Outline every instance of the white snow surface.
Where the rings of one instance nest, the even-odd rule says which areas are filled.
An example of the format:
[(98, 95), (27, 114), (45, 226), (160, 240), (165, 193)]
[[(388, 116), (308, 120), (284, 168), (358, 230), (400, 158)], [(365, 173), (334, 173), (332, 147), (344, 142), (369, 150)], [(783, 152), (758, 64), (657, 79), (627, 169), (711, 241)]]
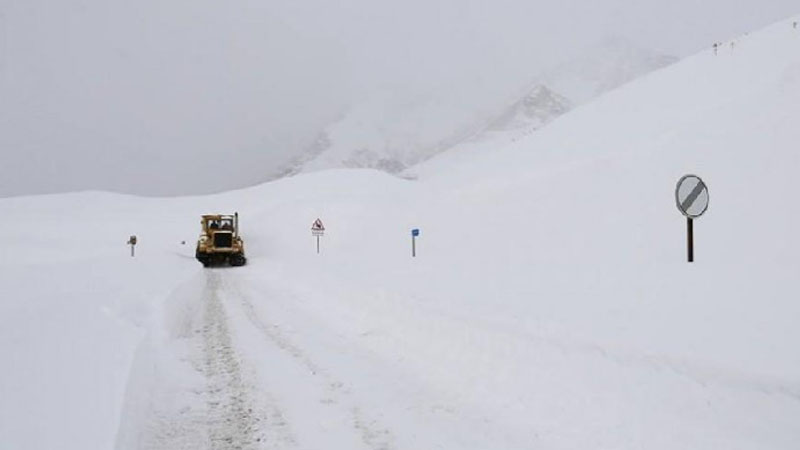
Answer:
[(428, 98), (383, 92), (356, 105), (339, 120), (325, 128), (320, 135), (320, 141), (293, 163), (292, 172), (308, 172), (336, 168), (369, 168), (382, 170), (391, 173), (397, 173), (473, 135), (484, 123), (479, 112), (446, 96), (432, 95)]
[[(480, 140), (415, 167), (413, 182), (370, 170), (329, 170), (288, 178), (249, 189), (202, 197), (147, 199), (96, 192), (1, 199), (3, 251), (0, 255), (0, 449), (438, 449), (794, 449), (800, 441), (800, 291), (798, 284), (800, 161), (800, 30), (791, 27), (795, 18), (700, 54), (645, 77), (564, 115), (533, 135)], [(193, 258), (193, 242), (202, 212), (240, 212), (249, 261), (246, 267), (203, 269)], [(684, 173), (697, 173), (709, 185), (711, 206), (695, 223), (696, 263), (685, 263), (685, 221), (674, 205), (674, 182)], [(318, 216), (327, 227), (319, 256), (308, 228)], [(410, 258), (410, 228), (421, 228), (416, 258)], [(140, 239), (133, 259), (125, 242), (132, 233)]]
[(281, 175), (337, 168), (372, 168), (396, 174), (447, 150), (464, 145), (470, 146), (474, 140), (495, 139), (496, 131), (515, 131), (505, 136), (523, 136), (537, 130), (576, 105), (585, 103), (632, 80), (675, 62), (676, 58), (640, 48), (622, 37), (610, 37), (602, 40), (577, 56), (535, 77), (532, 83), (517, 90), (493, 86), (486, 91), (494, 92), (499, 101), (477, 109), (467, 101), (464, 93), (448, 93), (453, 87), (443, 87), (435, 94), (410, 96), (402, 92), (382, 91), (359, 103), (320, 133), (317, 140), (281, 171)]
[(546, 85), (576, 104), (586, 103), (603, 94), (651, 72), (676, 62), (678, 58), (642, 48), (634, 42), (620, 36), (610, 36), (587, 49), (580, 55), (548, 71), (540, 77), (539, 83)]

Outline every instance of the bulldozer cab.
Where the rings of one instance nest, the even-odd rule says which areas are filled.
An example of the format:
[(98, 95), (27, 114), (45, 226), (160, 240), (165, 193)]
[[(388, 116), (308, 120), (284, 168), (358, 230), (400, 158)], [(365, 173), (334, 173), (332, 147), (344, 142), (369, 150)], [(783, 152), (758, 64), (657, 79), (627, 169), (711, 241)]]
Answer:
[(217, 230), (235, 231), (235, 217), (231, 215), (203, 215), (201, 221), (203, 232), (208, 233)]

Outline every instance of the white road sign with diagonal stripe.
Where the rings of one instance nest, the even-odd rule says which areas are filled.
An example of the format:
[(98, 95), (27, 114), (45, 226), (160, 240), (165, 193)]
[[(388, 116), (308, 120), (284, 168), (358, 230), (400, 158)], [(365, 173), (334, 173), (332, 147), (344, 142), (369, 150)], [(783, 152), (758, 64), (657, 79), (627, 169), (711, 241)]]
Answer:
[(684, 175), (678, 182), (675, 193), (677, 206), (682, 214), (690, 218), (696, 218), (701, 216), (707, 209), (709, 205), (709, 197), (708, 188), (701, 178), (695, 175)]

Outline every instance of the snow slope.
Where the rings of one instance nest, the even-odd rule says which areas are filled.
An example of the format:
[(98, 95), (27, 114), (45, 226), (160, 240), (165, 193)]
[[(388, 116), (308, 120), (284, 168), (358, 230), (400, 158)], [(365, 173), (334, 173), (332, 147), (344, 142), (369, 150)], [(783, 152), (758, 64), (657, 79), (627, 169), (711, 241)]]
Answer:
[(622, 38), (606, 38), (588, 49), (584, 53), (537, 76), (532, 84), (514, 92), (508, 90), (489, 107), (478, 108), (464, 100), (464, 93), (408, 97), (399, 93), (385, 92), (355, 106), (341, 118), (328, 126), (320, 133), (316, 142), (282, 171), (281, 175), (336, 168), (372, 168), (395, 174), (453, 147), (472, 144), (473, 140), (494, 139), (497, 131), (515, 130), (515, 135), (526, 135), (540, 128), (576, 105), (585, 103), (634, 79), (675, 62), (677, 58), (642, 49)]
[(470, 136), (483, 124), (483, 119), (473, 106), (463, 105), (446, 96), (432, 95), (428, 98), (407, 98), (404, 94), (385, 93), (378, 94), (354, 107), (339, 120), (325, 128), (314, 146), (292, 163), (289, 172), (307, 172), (335, 168), (372, 168), (391, 173), (397, 173)]
[(503, 131), (527, 128), (538, 129), (568, 111), (572, 106), (569, 100), (543, 85), (535, 85), (528, 94), (507, 108), (505, 112), (492, 122), (486, 131)]
[[(11, 370), (0, 371), (0, 448), (204, 448), (471, 449), (676, 448), (793, 449), (800, 440), (800, 380), (798, 274), (800, 207), (790, 196), (798, 190), (800, 91), (800, 31), (792, 28), (793, 18), (725, 45), (718, 55), (707, 51), (623, 87), (565, 115), (532, 136), (444, 153), (416, 168), (417, 181), (403, 180), (372, 170), (333, 170), (293, 177), (245, 190), (201, 198), (143, 199), (98, 193), (3, 199), (0, 235), (11, 237), (0, 262), (0, 354)], [(191, 242), (200, 212), (239, 210), (250, 261), (244, 268), (203, 270), (191, 258)], [(685, 221), (675, 208), (672, 191), (677, 178), (688, 171), (702, 175), (710, 188), (711, 209), (695, 223), (696, 264), (685, 264)], [(319, 216), (328, 227), (318, 256), (308, 227)], [(133, 233), (140, 236), (139, 255), (131, 259), (123, 242)], [(417, 258), (410, 258), (409, 228), (421, 228)]]
[(574, 103), (579, 104), (586, 103), (601, 95), (651, 72), (675, 63), (678, 58), (642, 48), (630, 40), (617, 36), (612, 36), (587, 49), (580, 55), (548, 71), (540, 77), (540, 83), (548, 86)]

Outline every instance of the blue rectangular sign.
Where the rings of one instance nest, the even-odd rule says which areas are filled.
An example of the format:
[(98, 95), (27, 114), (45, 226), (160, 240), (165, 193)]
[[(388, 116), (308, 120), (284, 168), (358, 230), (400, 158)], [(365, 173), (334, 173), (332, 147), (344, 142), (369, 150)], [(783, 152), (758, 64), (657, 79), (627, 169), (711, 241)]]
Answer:
[(420, 232), (420, 230), (418, 229), (412, 229), (411, 232), (412, 236), (419, 236)]

